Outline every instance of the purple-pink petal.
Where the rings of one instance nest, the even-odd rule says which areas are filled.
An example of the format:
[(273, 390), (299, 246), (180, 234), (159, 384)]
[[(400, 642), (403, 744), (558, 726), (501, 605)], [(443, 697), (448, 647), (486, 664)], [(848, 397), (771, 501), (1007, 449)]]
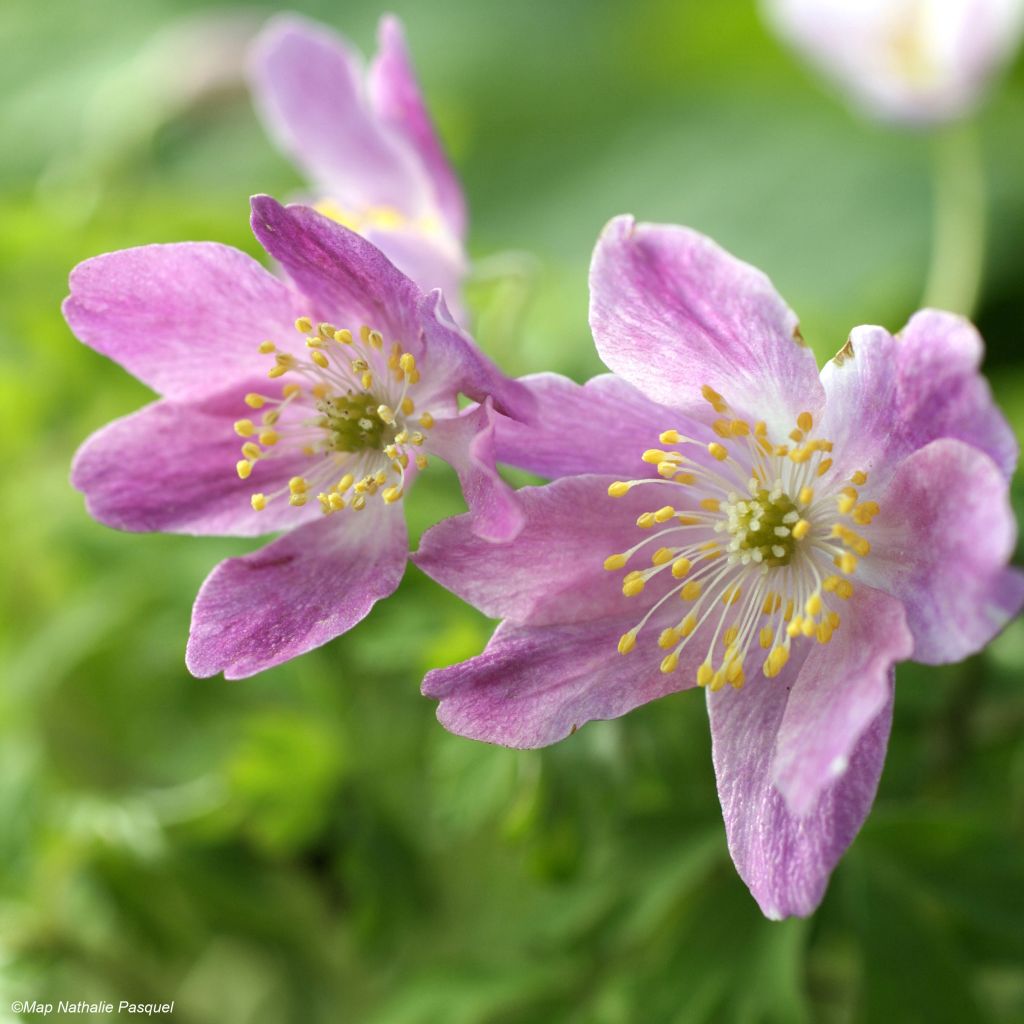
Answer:
[(524, 518), (516, 495), (496, 470), (494, 453), (495, 415), (491, 401), (487, 399), (484, 403), (449, 419), (436, 421), (428, 434), (425, 449), (443, 459), (456, 470), (470, 514), (471, 529), (475, 536), (491, 542), (506, 542), (514, 539), (523, 527)]
[(370, 100), (380, 120), (403, 136), (416, 151), (432, 183), (438, 207), (444, 216), (450, 231), (457, 238), (463, 238), (466, 225), (466, 208), (461, 186), (445, 155), (426, 107), (414, 72), (400, 20), (387, 14), (381, 19), (378, 29), (379, 50), (370, 67), (368, 83)]
[[(845, 773), (860, 737), (884, 708), (891, 696), (891, 677), (894, 664), (911, 656), (914, 644), (901, 603), (890, 596), (861, 585), (842, 609), (842, 621), (828, 645), (815, 645), (806, 656), (792, 685), (778, 732), (771, 779), (783, 797), (790, 813), (799, 818), (811, 812), (822, 792)], [(758, 678), (752, 686), (776, 685)]]
[(708, 238), (691, 229), (668, 225), (636, 224), (631, 216), (612, 219), (599, 238), (592, 260), (590, 321), (599, 353), (608, 367), (645, 393), (653, 401), (705, 418), (711, 410), (701, 395), (702, 385), (709, 385), (746, 417), (765, 420), (771, 428), (788, 433), (800, 411), (817, 412), (824, 398), (813, 355), (800, 339), (797, 319), (763, 273), (729, 254)]
[(292, 292), (248, 255), (230, 247), (214, 243), (181, 243), (145, 246), (101, 255), (80, 263), (70, 274), (70, 294), (62, 305), (65, 318), (79, 340), (112, 359), (157, 392), (174, 399), (196, 399), (222, 391), (228, 383), (251, 378), (259, 344), (266, 339), (277, 340), (294, 335), (295, 298)]
[(75, 456), (71, 477), (73, 485), (85, 494), (88, 511), (95, 519), (114, 528), (133, 531), (157, 531), (204, 535), (252, 536), (297, 526), (320, 512), (318, 506), (292, 507), (287, 500), (271, 501), (261, 513), (253, 510), (249, 498), (254, 491), (270, 493), (287, 486), (290, 477), (303, 473), (306, 460), (301, 457), (260, 459), (250, 480), (240, 480), (235, 469), (241, 441), (231, 427), (247, 410), (243, 400), (247, 391), (259, 392), (264, 381), (254, 381), (193, 402), (163, 400), (150, 404), (132, 415), (113, 421), (86, 440)]
[(305, 525), (251, 554), (221, 562), (203, 584), (195, 603), (186, 659), (190, 671), (201, 678), (223, 672), (226, 678), (242, 678), (282, 663), (323, 644), (354, 626), (367, 615), (377, 600), (389, 596), (401, 581), (407, 557), (406, 531), (401, 506), (376, 503), (362, 512), (347, 511), (341, 516), (327, 516)]
[(958, 440), (942, 439), (921, 448), (898, 465), (886, 491), (879, 499), (880, 511), (871, 526), (872, 550), (858, 567), (857, 578), (896, 597), (903, 603), (914, 640), (913, 659), (931, 664), (957, 661), (977, 651), (1020, 611), (1024, 593), (1021, 573), (1006, 568), (1016, 543), (1016, 525), (1009, 499), (1007, 480), (998, 466), (979, 450)]
[(499, 626), (483, 654), (467, 661), (428, 673), (423, 684), (423, 694), (439, 700), (438, 720), (454, 734), (516, 748), (541, 747), (564, 739), (587, 721), (621, 716), (639, 705), (693, 685), (697, 658), (678, 672), (665, 674), (659, 671), (660, 650), (652, 644), (631, 653), (628, 667), (615, 648), (619, 636), (634, 624), (634, 619), (618, 617), (553, 626), (517, 626), (507, 622)]
[(892, 715), (891, 679), (887, 701), (853, 747), (845, 773), (824, 788), (807, 815), (795, 816), (772, 781), (777, 739), (788, 701), (784, 675), (771, 680), (756, 680), (738, 693), (727, 688), (708, 695), (715, 772), (730, 853), (738, 871), (765, 915), (773, 920), (811, 914), (820, 902), (833, 869), (858, 832), (873, 803), (884, 761)]

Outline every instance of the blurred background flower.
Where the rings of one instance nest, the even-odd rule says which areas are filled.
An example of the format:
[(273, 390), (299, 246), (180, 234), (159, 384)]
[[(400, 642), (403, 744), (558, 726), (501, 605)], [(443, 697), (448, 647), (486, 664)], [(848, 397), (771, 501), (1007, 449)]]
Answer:
[[(1024, 1014), (1024, 628), (1017, 622), (986, 652), (958, 667), (900, 671), (893, 742), (875, 810), (813, 920), (767, 924), (729, 865), (714, 791), (704, 708), (675, 696), (614, 723), (594, 723), (548, 752), (515, 753), (447, 736), (417, 689), (424, 670), (479, 652), (492, 626), (416, 572), (348, 638), (247, 682), (193, 681), (182, 666), (190, 600), (210, 563), (246, 547), (231, 540), (118, 535), (90, 521), (66, 478), (70, 455), (86, 433), (149, 400), (145, 389), (72, 339), (58, 312), (71, 265), (98, 252), (151, 242), (211, 238), (260, 255), (247, 225), (249, 193), (296, 194), (306, 186), (267, 141), (242, 84), (244, 47), (264, 14), (188, 0), (9, 1), (4, 9), (0, 183), (0, 428), (4, 449), (0, 722), (0, 1015), (17, 998), (177, 998), (177, 1020), (229, 1024), (269, 1021), (380, 1024), (684, 1021), (1018, 1021)], [(924, 292), (933, 240), (932, 141), (849, 116), (768, 35), (755, 5), (669, 0), (413, 4), (393, 5), (404, 21), (422, 86), (473, 210), (469, 255), (521, 248), (537, 256), (476, 264), (466, 292), (479, 342), (512, 373), (552, 368), (581, 380), (599, 370), (588, 334), (586, 270), (598, 230), (615, 212), (694, 226), (771, 273), (821, 360), (841, 346), (851, 322), (904, 323)], [(988, 346), (987, 373), (1019, 436), (1023, 427), (1024, 68), (1015, 63), (978, 113), (975, 165), (990, 226), (976, 316)], [(411, 532), (462, 508), (454, 475), (436, 466), (410, 497)], [(294, 5), (371, 50), (380, 7), (306, 0)], [(214, 89), (180, 89), (200, 65), (225, 71)]]

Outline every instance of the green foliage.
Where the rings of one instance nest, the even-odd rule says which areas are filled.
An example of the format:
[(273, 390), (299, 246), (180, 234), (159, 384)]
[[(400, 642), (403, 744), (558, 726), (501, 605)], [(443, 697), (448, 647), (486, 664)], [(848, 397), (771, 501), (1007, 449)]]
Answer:
[[(90, 521), (66, 477), (72, 451), (90, 430), (148, 400), (144, 388), (72, 339), (58, 313), (69, 267), (99, 251), (156, 241), (209, 237), (258, 251), (247, 230), (247, 193), (293, 194), (300, 182), (264, 139), (237, 84), (211, 95), (179, 96), (172, 89), (184, 62), (165, 26), (213, 8), (161, 0), (6, 5), (0, 222), (0, 494), (6, 527), (0, 629), (0, 1020), (13, 999), (175, 999), (181, 1024), (277, 1022), (400, 1024), (557, 1024), (1019, 1021), (1024, 1015), (1024, 624), (1018, 622), (985, 653), (960, 666), (901, 671), (891, 753), (875, 811), (812, 921), (764, 921), (729, 863), (714, 791), (705, 716), (698, 693), (669, 698), (541, 752), (512, 752), (454, 738), (441, 730), (417, 687), (425, 669), (477, 653), (491, 625), (411, 568), (398, 594), (351, 634), (296, 662), (243, 682), (190, 679), (182, 664), (191, 597), (217, 559), (248, 549), (243, 542), (116, 534)], [(586, 261), (600, 226), (617, 212), (696, 225), (769, 272), (804, 318), (805, 336), (826, 357), (859, 321), (898, 327), (920, 297), (930, 242), (929, 139), (864, 124), (836, 105), (767, 37), (748, 4), (583, 2), (478, 5), (455, 0), (441, 5), (398, 4), (432, 102), (469, 190), (478, 271), (470, 291), (481, 343), (513, 373), (555, 368), (581, 378), (599, 368), (586, 332)], [(981, 316), (994, 386), (1018, 430), (1024, 428), (1024, 365), (1020, 352), (1024, 79), (1017, 72), (980, 121), (992, 200), (990, 268)], [(461, 506), (451, 473), (435, 466), (419, 481), (410, 506), (414, 535)], [(298, 2), (369, 45), (375, 7)]]

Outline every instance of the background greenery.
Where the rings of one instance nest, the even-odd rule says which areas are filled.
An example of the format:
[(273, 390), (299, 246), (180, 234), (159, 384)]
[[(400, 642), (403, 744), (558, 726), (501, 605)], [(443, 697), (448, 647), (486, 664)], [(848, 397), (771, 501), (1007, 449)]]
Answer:
[[(88, 432), (148, 400), (144, 388), (72, 339), (58, 312), (70, 266), (96, 252), (154, 241), (215, 238), (257, 252), (247, 229), (247, 195), (263, 190), (287, 198), (301, 183), (264, 139), (236, 77), (233, 40), (270, 11), (159, 0), (5, 2), (0, 83), (0, 440), (3, 446), (0, 650), (0, 1022), (14, 999), (174, 999), (180, 1024), (273, 1022), (399, 1024), (1024, 1021), (1024, 623), (1016, 622), (986, 653), (948, 669), (901, 668), (895, 728), (877, 806), (811, 921), (764, 922), (726, 857), (700, 694), (671, 697), (542, 752), (516, 753), (448, 736), (417, 689), (424, 669), (478, 652), (491, 625), (411, 568), (400, 591), (353, 633), (294, 663), (242, 682), (190, 679), (182, 663), (192, 597), (210, 566), (250, 545), (223, 540), (116, 534), (92, 522), (66, 481), (69, 457)], [(421, 77), (469, 194), (478, 278), (471, 291), (480, 341), (514, 373), (552, 367), (582, 378), (599, 369), (586, 329), (586, 262), (601, 224), (618, 212), (694, 225), (769, 272), (802, 317), (805, 335), (825, 358), (858, 322), (901, 326), (922, 292), (931, 236), (931, 138), (875, 127), (851, 115), (768, 37), (748, 2), (527, 0), (516, 3), (395, 2), (405, 20)], [(1024, 250), (1024, 76), (1019, 65), (979, 118), (992, 222), (980, 323), (989, 343), (988, 373), (1019, 434), (1024, 423)], [(416, 532), (460, 507), (452, 477), (440, 466), (423, 476), (411, 501)], [(369, 47), (378, 9), (366, 0), (335, 3), (296, 3)]]

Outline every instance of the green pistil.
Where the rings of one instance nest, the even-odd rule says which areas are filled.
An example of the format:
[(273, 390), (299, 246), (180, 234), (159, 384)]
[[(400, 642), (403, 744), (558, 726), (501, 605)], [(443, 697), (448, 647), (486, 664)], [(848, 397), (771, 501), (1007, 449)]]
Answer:
[(377, 413), (378, 401), (372, 394), (364, 392), (355, 394), (337, 395), (317, 401), (317, 409), (322, 415), (321, 426), (330, 433), (329, 449), (336, 451), (353, 453), (372, 450), (380, 451), (394, 440), (396, 428), (383, 422)]
[[(786, 516), (796, 511), (796, 506), (788, 495), (783, 494), (773, 501), (768, 491), (762, 488), (750, 501), (750, 510), (737, 516), (740, 526), (748, 531), (740, 549), (751, 550), (760, 549), (765, 563), (769, 565), (787, 565), (791, 560), (797, 543), (791, 532), (791, 524), (783, 521)], [(784, 537), (776, 534), (776, 528), (783, 528), (787, 531)], [(750, 528), (755, 521), (759, 525), (756, 530)], [(777, 554), (779, 547), (784, 550), (784, 555)]]

